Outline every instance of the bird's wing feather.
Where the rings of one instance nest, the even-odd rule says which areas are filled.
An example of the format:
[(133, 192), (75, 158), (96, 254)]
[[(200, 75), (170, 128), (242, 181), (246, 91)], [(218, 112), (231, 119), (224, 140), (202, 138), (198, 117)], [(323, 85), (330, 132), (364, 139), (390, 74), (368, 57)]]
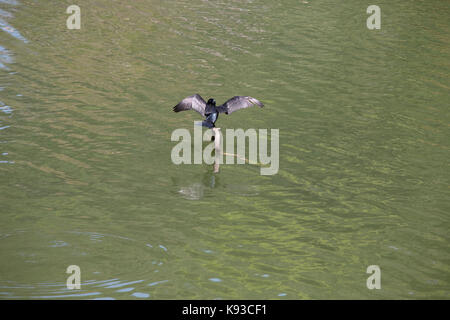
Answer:
[(252, 97), (246, 96), (235, 96), (227, 101), (222, 105), (218, 107), (217, 108), (219, 112), (229, 114), (235, 111), (255, 105), (262, 107), (264, 106), (260, 101)]
[(203, 116), (205, 116), (205, 111), (206, 103), (202, 97), (198, 94), (197, 94), (184, 98), (179, 104), (172, 108), (174, 112), (178, 112), (192, 109), (198, 112)]

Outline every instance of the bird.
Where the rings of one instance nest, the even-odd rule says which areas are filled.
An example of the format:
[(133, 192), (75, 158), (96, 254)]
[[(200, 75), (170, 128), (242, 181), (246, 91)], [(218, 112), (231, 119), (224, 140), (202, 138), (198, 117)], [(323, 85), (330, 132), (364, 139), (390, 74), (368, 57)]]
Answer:
[(215, 124), (218, 119), (219, 113), (231, 114), (233, 112), (238, 110), (256, 105), (262, 108), (264, 105), (258, 99), (248, 96), (235, 96), (226, 101), (223, 105), (217, 106), (215, 99), (211, 98), (206, 102), (199, 94), (194, 94), (184, 99), (173, 108), (173, 112), (177, 112), (189, 110), (195, 110), (207, 119), (202, 122), (202, 126), (210, 128), (215, 128)]

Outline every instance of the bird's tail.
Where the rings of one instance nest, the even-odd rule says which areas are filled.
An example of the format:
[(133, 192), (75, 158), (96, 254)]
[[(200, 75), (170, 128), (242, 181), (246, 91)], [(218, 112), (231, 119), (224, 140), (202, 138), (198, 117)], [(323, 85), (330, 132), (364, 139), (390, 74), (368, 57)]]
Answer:
[(210, 128), (214, 128), (215, 127), (214, 123), (208, 120), (204, 120), (203, 122), (202, 120), (202, 126)]

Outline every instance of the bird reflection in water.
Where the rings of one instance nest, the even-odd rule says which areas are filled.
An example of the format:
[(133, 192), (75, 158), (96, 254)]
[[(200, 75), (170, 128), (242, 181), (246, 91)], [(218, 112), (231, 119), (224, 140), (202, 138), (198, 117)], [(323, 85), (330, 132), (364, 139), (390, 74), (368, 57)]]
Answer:
[(185, 198), (189, 200), (198, 200), (202, 199), (209, 190), (220, 186), (220, 179), (218, 175), (217, 175), (209, 168), (207, 172), (205, 172), (201, 180), (190, 184), (186, 186), (182, 186), (181, 183), (174, 182), (175, 186), (176, 184), (178, 193), (182, 195)]

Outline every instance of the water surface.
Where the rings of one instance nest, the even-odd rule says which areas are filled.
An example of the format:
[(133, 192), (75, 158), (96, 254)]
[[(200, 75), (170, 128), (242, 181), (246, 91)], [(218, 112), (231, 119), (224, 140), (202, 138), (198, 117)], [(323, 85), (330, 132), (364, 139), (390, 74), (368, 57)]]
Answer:
[[(81, 30), (66, 29), (68, 1), (0, 0), (0, 298), (41, 299), (404, 299), (450, 298), (449, 215), (449, 3), (445, 1), (378, 1), (382, 11), (382, 30), (369, 31), (366, 26), (368, 1), (237, 1), (77, 1), (81, 9)], [(235, 95), (251, 95), (266, 103), (264, 109), (249, 108), (219, 119), (220, 128), (276, 128), (280, 130), (280, 170), (275, 176), (261, 176), (257, 165), (223, 165), (217, 175), (209, 165), (174, 165), (171, 161), (171, 132), (179, 127), (193, 130), (194, 112), (174, 115), (170, 109), (184, 97), (196, 93), (222, 102)], [(65, 270), (70, 264), (81, 267), (81, 290), (67, 290)], [(382, 274), (382, 290), (367, 290), (367, 266), (379, 264)]]

